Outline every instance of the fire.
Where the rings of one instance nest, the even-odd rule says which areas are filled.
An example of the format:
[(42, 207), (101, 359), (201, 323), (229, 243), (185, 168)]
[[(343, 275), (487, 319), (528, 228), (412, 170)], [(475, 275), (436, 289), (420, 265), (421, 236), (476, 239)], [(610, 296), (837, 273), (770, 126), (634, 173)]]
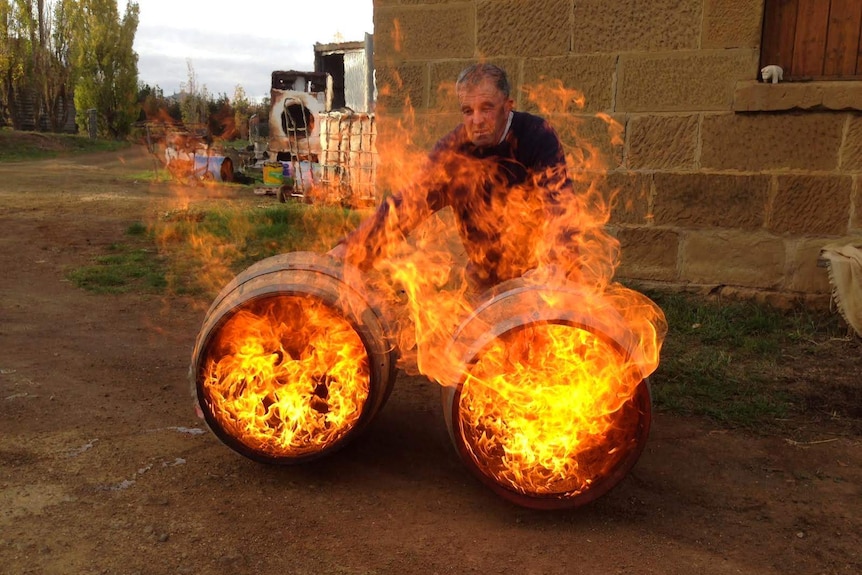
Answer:
[[(370, 289), (383, 294), (389, 281), (401, 292), (401, 368), (423, 374), (442, 386), (447, 422), (452, 437), (468, 467), (501, 494), (522, 504), (575, 504), (592, 499), (613, 486), (639, 457), (650, 426), (651, 410), (647, 377), (655, 370), (667, 325), (662, 311), (645, 296), (614, 281), (614, 273), (620, 257), (619, 242), (607, 231), (615, 194), (602, 183), (607, 172), (602, 149), (621, 145), (621, 125), (606, 114), (597, 114), (589, 128), (606, 130), (607, 147), (598, 146), (579, 133), (590, 118), (573, 114), (584, 107), (584, 96), (557, 81), (532, 88), (525, 98), (557, 128), (566, 149), (566, 163), (575, 194), (547, 186), (555, 180), (550, 172), (500, 195), (491, 190), (488, 203), (453, 207), (470, 210), (478, 231), (499, 229), (499, 221), (505, 222), (505, 233), (498, 244), (451, 247), (458, 240), (450, 216), (428, 218), (422, 190), (453, 184), (460, 193), (482, 198), (481, 190), (495, 189), (506, 175), (489, 171), (486, 163), (461, 156), (439, 157), (433, 165), (415, 161), (408, 136), (419, 131), (410, 115), (387, 132), (392, 140), (377, 143), (387, 164), (398, 167), (385, 173), (389, 187), (405, 191), (401, 221), (390, 218), (380, 245), (362, 244), (358, 249), (383, 254), (373, 265), (383, 278)], [(472, 292), (465, 269), (469, 262), (493, 257), (505, 281), (489, 292)], [(414, 220), (424, 221), (404, 240), (400, 230)], [(365, 253), (348, 252), (348, 261), (360, 261)], [(557, 191), (564, 202), (547, 202)], [(452, 87), (442, 87), (440, 92), (454, 94)]]
[(246, 305), (226, 321), (207, 348), (202, 384), (206, 407), (216, 426), (251, 451), (269, 458), (299, 458), (331, 448), (347, 435), (359, 422), (369, 395), (370, 377), (367, 354), (361, 338), (346, 320), (320, 301), (312, 297), (283, 295)]
[(588, 489), (595, 480), (609, 474), (625, 457), (637, 430), (638, 418), (627, 406), (641, 380), (638, 371), (629, 364), (617, 346), (587, 330), (564, 324), (542, 324), (515, 331), (495, 340), (481, 355), (465, 378), (458, 403), (459, 425), (466, 449), (478, 468), (504, 487), (521, 493), (540, 496), (576, 495)]
[[(607, 229), (615, 195), (603, 186), (602, 150), (576, 132), (589, 119), (571, 112), (584, 106), (583, 96), (557, 82), (531, 90), (526, 101), (541, 109), (559, 133), (565, 152), (567, 179), (557, 164), (507, 187), (515, 168), (443, 150), (434, 162), (421, 160), (410, 136), (420, 132), (410, 111), (377, 142), (382, 164), (377, 183), (381, 193), (399, 192), (374, 234), (359, 229), (334, 272), (327, 262), (315, 261), (301, 270), (285, 260), (283, 269), (300, 274), (290, 280), (309, 289), (301, 295), (286, 293), (246, 301), (242, 308), (225, 316), (210, 340), (199, 342), (204, 351), (196, 381), (207, 420), (225, 441), (268, 459), (302, 458), (329, 450), (365, 422), (366, 404), (378, 405), (374, 384), (389, 371), (377, 359), (393, 351), (389, 341), (398, 343), (392, 358), (405, 372), (422, 374), (440, 385), (451, 437), (471, 470), (502, 494), (528, 506), (527, 500), (572, 503), (593, 499), (614, 485), (640, 456), (651, 419), (648, 377), (657, 367), (666, 324), (662, 311), (647, 297), (613, 280), (620, 255), (619, 243)], [(369, 307), (355, 317), (364, 319), (381, 309), (387, 325), (368, 333), (314, 295), (319, 280), (354, 308)], [(268, 279), (247, 270), (235, 287), (237, 296), (281, 288), (281, 276)], [(606, 130), (609, 147), (620, 146), (622, 127), (608, 115), (598, 115), (591, 127)], [(430, 198), (443, 185), (455, 190), (442, 211)], [(476, 263), (494, 262), (497, 275), (475, 276)], [(368, 351), (373, 340), (381, 340), (381, 351)], [(458, 227), (468, 213), (474, 225)]]

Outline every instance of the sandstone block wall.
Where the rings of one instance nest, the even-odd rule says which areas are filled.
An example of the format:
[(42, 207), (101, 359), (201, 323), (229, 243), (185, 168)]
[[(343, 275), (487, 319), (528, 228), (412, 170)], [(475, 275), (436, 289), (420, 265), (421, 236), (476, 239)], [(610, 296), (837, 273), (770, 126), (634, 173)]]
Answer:
[(727, 285), (732, 291), (824, 303), (830, 290), (825, 270), (817, 264), (820, 247), (830, 242), (862, 243), (862, 82), (818, 82), (770, 85), (757, 82), (763, 0), (618, 0), (375, 0), (375, 34), (380, 138), (409, 124), (416, 148), (427, 147), (459, 121), (453, 83), (458, 71), (476, 59), (502, 65), (511, 75), (517, 108), (542, 113), (556, 126), (578, 171), (592, 173), (614, 206), (609, 226), (623, 248), (618, 277), (709, 289)]

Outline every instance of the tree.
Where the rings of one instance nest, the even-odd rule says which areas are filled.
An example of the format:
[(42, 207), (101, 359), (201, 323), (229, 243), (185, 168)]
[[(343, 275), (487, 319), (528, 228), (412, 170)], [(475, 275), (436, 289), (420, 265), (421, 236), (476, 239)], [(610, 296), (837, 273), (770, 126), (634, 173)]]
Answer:
[(10, 118), (14, 128), (47, 128), (57, 132), (65, 126), (71, 107), (70, 97), (71, 87), (69, 52), (72, 31), (68, 19), (73, 3), (69, 0), (0, 0), (0, 113)]
[(235, 138), (241, 138), (249, 135), (249, 122), (251, 103), (248, 98), (244, 89), (241, 85), (236, 85), (232, 102), (232, 106), (234, 111)]
[(231, 140), (236, 139), (236, 131), (234, 121), (234, 112), (230, 100), (226, 94), (222, 93), (215, 99), (210, 99), (207, 103), (207, 129), (208, 133), (215, 137), (220, 139)]
[(81, 131), (86, 131), (88, 122), (88, 110), (95, 109), (99, 122), (99, 135), (118, 138), (128, 135), (137, 116), (137, 85), (138, 81), (137, 56), (132, 47), (139, 20), (139, 8), (137, 2), (129, 1), (122, 19), (119, 18), (116, 0), (77, 0), (78, 9), (75, 16), (75, 34), (72, 52), (75, 78), (75, 93), (76, 121)]
[(23, 113), (28, 97), (32, 98), (32, 44), (30, 40), (30, 31), (32, 27), (32, 2), (28, 0), (0, 0), (0, 110), (11, 122), (15, 129), (27, 128)]
[(51, 131), (60, 131), (64, 128), (73, 109), (72, 54), (74, 3), (70, 0), (59, 0), (54, 5), (50, 20), (46, 24), (46, 41), (43, 47), (45, 55), (43, 73), (39, 78), (41, 94)]
[(199, 87), (195, 71), (191, 59), (187, 59), (188, 77), (187, 83), (181, 85), (180, 108), (181, 110), (183, 123), (189, 128), (206, 123), (207, 119), (207, 103), (210, 98), (209, 94), (205, 85)]

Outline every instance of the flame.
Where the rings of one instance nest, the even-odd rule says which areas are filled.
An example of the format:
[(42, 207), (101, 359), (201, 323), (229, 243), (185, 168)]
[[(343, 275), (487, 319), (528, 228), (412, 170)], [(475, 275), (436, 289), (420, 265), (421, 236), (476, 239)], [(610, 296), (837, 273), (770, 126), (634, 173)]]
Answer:
[[(505, 235), (499, 242), (461, 244), (456, 219), (448, 209), (431, 217), (424, 193), (442, 185), (456, 185), (460, 193), (504, 187), (506, 174), (463, 156), (439, 157), (436, 162), (417, 161), (413, 138), (424, 131), (410, 109), (381, 131), (381, 182), (404, 195), (399, 219), (390, 213), (378, 243), (358, 242), (346, 260), (360, 263), (370, 252), (379, 255), (369, 292), (384, 294), (398, 312), (400, 367), (457, 390), (453, 413), (454, 434), (461, 437), (462, 450), (481, 473), (506, 490), (533, 497), (571, 498), (587, 492), (599, 481), (617, 473), (639, 451), (648, 408), (640, 394), (648, 393), (645, 380), (656, 368), (667, 325), (662, 310), (642, 294), (613, 280), (620, 255), (619, 243), (606, 229), (616, 194), (603, 184), (608, 170), (604, 150), (622, 146), (622, 126), (607, 114), (578, 114), (586, 104), (582, 94), (552, 80), (528, 90), (524, 100), (552, 122), (565, 146), (567, 169), (575, 194), (563, 189), (550, 170), (502, 194), (491, 193), (489, 203), (466, 206), (479, 219), (479, 234), (505, 223)], [(500, 290), (477, 293), (466, 270), (470, 262), (494, 257), (504, 281), (519, 278), (521, 288), (541, 295), (541, 301), (528, 297), (521, 307), (493, 299)], [(481, 324), (474, 345), (449, 345), (456, 331), (473, 320)], [(581, 134), (588, 121), (592, 130), (606, 129), (606, 145), (600, 146)], [(588, 325), (554, 318), (577, 316), (594, 320)], [(494, 303), (504, 309), (478, 321)], [(565, 200), (550, 205), (542, 199), (557, 195)], [(443, 86), (438, 93), (455, 94), (451, 86)], [(500, 334), (499, 324), (518, 326)]]
[[(583, 95), (554, 81), (534, 87), (527, 92), (526, 100), (551, 120), (564, 144), (569, 175), (574, 185), (574, 195), (560, 188), (549, 191), (566, 199), (550, 206), (542, 201), (550, 186), (559, 186), (551, 170), (501, 194), (492, 193), (488, 203), (466, 206), (478, 220), (479, 236), (505, 222), (506, 229), (499, 245), (479, 240), (462, 245), (450, 208), (432, 217), (423, 195), (426, 190), (449, 185), (459, 186), (459, 193), (481, 194), (476, 190), (502, 188), (507, 174), (489, 167), (487, 163), (457, 155), (439, 157), (435, 163), (418, 157), (414, 138), (428, 128), (415, 118), (411, 107), (383, 130), (377, 147), (385, 161), (378, 172), (383, 189), (402, 191), (404, 207), (398, 219), (391, 213), (382, 234), (357, 241), (347, 253), (347, 262), (358, 263), (373, 253), (379, 256), (373, 265), (380, 276), (372, 279), (368, 291), (393, 301), (400, 319), (401, 367), (412, 373), (422, 373), (445, 385), (452, 385), (451, 372), (460, 368), (457, 357), (441, 361), (440, 356), (455, 327), (472, 313), (479, 299), (465, 269), (469, 262), (495, 258), (502, 280), (526, 276), (532, 284), (554, 286), (574, 284), (616, 302), (615, 307), (637, 325), (631, 328), (647, 337), (643, 345), (656, 350), (666, 328), (661, 310), (641, 295), (612, 281), (620, 254), (618, 241), (607, 232), (615, 192), (607, 193), (602, 184), (607, 171), (600, 148), (578, 134), (586, 118), (570, 114), (584, 106)], [(622, 126), (604, 113), (596, 117), (606, 127), (609, 144), (619, 145)], [(642, 368), (645, 376), (656, 369), (657, 350)], [(439, 92), (454, 93), (454, 87), (442, 87)], [(624, 311), (636, 301), (635, 314)], [(405, 239), (404, 229), (413, 229)]]
[[(485, 162), (454, 155), (440, 157), (433, 163), (424, 159), (434, 121), (419, 121), (409, 104), (394, 121), (380, 105), (377, 184), (381, 193), (402, 192), (404, 210), (391, 210), (379, 234), (350, 243), (345, 261), (351, 265), (374, 255), (374, 269), (359, 277), (349, 264), (344, 270), (345, 282), (382, 306), (395, 322), (400, 367), (457, 391), (453, 417), (463, 449), (476, 469), (506, 490), (535, 497), (576, 497), (619, 470), (638, 449), (646, 415), (641, 397), (646, 379), (657, 367), (666, 325), (662, 311), (644, 295), (613, 281), (620, 254), (619, 243), (607, 230), (615, 194), (602, 184), (608, 171), (604, 150), (621, 146), (622, 126), (607, 114), (597, 114), (590, 126), (606, 129), (607, 146), (600, 146), (581, 134), (591, 118), (582, 113), (584, 96), (555, 80), (529, 89), (523, 101), (550, 120), (564, 143), (568, 173), (574, 194), (552, 169), (500, 194), (508, 175)], [(370, 392), (369, 358), (361, 339), (345, 319), (312, 297), (280, 296), (251, 304), (231, 315), (207, 346), (201, 384), (209, 420), (248, 449), (272, 457), (302, 457), (334, 446), (357, 426)], [(500, 291), (482, 292), (470, 272), (470, 262), (496, 260), (502, 286), (517, 277), (523, 289), (538, 296), (501, 309), (479, 322), (485, 333), (466, 346), (450, 344), (460, 328), (486, 313)], [(471, 198), (488, 189), (487, 202), (454, 207), (433, 214), (424, 193), (451, 184)], [(464, 244), (455, 209), (468, 210), (478, 218), (476, 239)], [(216, 249), (232, 249), (204, 239), (191, 246), (216, 261), (225, 260)], [(380, 95), (396, 93), (402, 80), (396, 71), (390, 80), (397, 86), (380, 85)], [(487, 241), (503, 221), (504, 236)], [(400, 43), (400, 28), (396, 22), (394, 42)], [(453, 87), (443, 86), (440, 94), (454, 94)]]
[(262, 303), (246, 305), (228, 319), (207, 348), (202, 384), (207, 408), (217, 427), (253, 451), (271, 457), (285, 458), (306, 456), (331, 447), (347, 436), (360, 420), (371, 387), (367, 352), (358, 334), (344, 318), (315, 298), (284, 295), (265, 299)]
[(641, 377), (639, 372), (613, 344), (589, 331), (568, 325), (546, 324), (525, 328), (494, 341), (468, 373), (460, 393), (458, 408), (460, 429), (466, 448), (478, 467), (501, 485), (521, 493), (536, 495), (571, 495), (583, 492), (597, 479), (608, 475), (627, 454), (627, 449), (636, 434), (638, 419), (622, 409), (633, 396)]

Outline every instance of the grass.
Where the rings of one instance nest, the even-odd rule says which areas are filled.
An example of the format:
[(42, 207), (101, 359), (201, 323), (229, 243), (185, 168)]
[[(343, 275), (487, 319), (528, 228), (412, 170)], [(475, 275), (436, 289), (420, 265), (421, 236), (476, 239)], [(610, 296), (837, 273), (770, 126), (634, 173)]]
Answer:
[(163, 291), (166, 285), (164, 258), (160, 256), (148, 236), (147, 228), (142, 222), (136, 222), (125, 231), (129, 242), (123, 243), (115, 243), (109, 246), (107, 254), (98, 257), (89, 265), (74, 269), (69, 272), (68, 278), (79, 287), (95, 293), (106, 294), (126, 293), (132, 291), (148, 293), (157, 293)]
[(810, 346), (812, 342), (841, 337), (844, 332), (837, 317), (802, 310), (784, 311), (751, 301), (727, 302), (708, 301), (701, 297), (683, 294), (654, 293), (649, 295), (665, 311), (669, 328), (658, 369), (650, 378), (655, 404), (660, 410), (676, 414), (705, 416), (725, 425), (753, 429), (780, 421), (798, 412), (802, 402), (784, 375), (786, 363), (796, 348)]
[(118, 150), (129, 145), (125, 142), (100, 139), (92, 140), (88, 137), (83, 135), (17, 131), (5, 128), (0, 130), (0, 162), (32, 160), (51, 158), (67, 153), (89, 153)]
[[(753, 302), (718, 302), (691, 295), (675, 293), (647, 293), (665, 312), (669, 327), (657, 371), (649, 378), (656, 410), (677, 415), (706, 417), (726, 427), (739, 427), (755, 430), (770, 426), (804, 410), (806, 402), (792, 386), (788, 386), (785, 364), (789, 355), (800, 355), (803, 361), (811, 361), (811, 342), (842, 336), (839, 318), (801, 311), (786, 312)], [(155, 292), (191, 295), (205, 300), (214, 297), (235, 275), (256, 261), (276, 254), (304, 250), (325, 251), (335, 238), (319, 230), (347, 230), (356, 224), (360, 215), (337, 207), (320, 207), (294, 203), (252, 208), (232, 207), (231, 203), (221, 203), (214, 207), (197, 211), (183, 210), (161, 215), (160, 220), (147, 226), (139, 222), (127, 229), (127, 241), (114, 246), (88, 266), (76, 270), (69, 276), (81, 287), (98, 293)]]
[(256, 261), (281, 253), (306, 250), (325, 251), (334, 240), (332, 233), (322, 234), (320, 230), (347, 229), (358, 221), (359, 215), (339, 207), (317, 207), (294, 202), (261, 208), (217, 207), (200, 211), (184, 210), (164, 214), (160, 220), (149, 225), (137, 221), (125, 232), (130, 241), (111, 246), (108, 254), (96, 258), (93, 263), (70, 272), (69, 278), (80, 287), (96, 293), (159, 292), (212, 297), (235, 275)]

